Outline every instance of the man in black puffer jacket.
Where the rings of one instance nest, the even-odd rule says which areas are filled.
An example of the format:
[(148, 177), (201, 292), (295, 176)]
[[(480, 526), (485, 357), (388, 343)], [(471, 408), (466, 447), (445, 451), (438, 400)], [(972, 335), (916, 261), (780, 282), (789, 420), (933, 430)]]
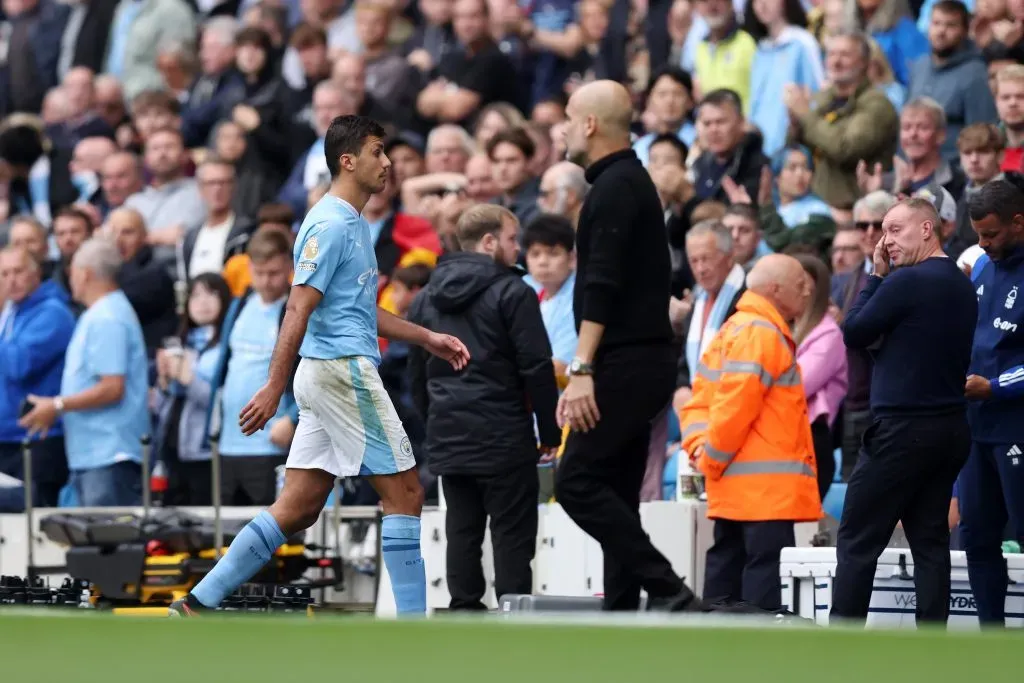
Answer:
[[(430, 470), (439, 476), (447, 507), (447, 581), (453, 610), (482, 610), (486, 587), (481, 566), (481, 548), (488, 516), (491, 520), (496, 595), (532, 593), (531, 562), (534, 556), (538, 519), (538, 459), (553, 459), (561, 439), (556, 420), (557, 390), (550, 345), (544, 327), (537, 296), (512, 267), (518, 259), (518, 221), (510, 211), (495, 205), (478, 205), (467, 210), (459, 220), (457, 234), (462, 251), (441, 258), (428, 284), (412, 304), (408, 319), (442, 333), (457, 335), (470, 348), (471, 362), (461, 373), (419, 352), (418, 347), (410, 351), (409, 372), (414, 403), (426, 421), (426, 452)], [(540, 445), (534, 431), (535, 416)]]

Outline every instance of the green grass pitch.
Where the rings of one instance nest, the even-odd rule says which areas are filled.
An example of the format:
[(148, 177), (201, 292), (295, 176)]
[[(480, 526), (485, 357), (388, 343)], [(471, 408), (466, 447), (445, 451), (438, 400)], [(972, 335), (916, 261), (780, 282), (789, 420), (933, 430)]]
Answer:
[(937, 683), (992, 683), (1021, 680), (1020, 656), (1024, 635), (1012, 632), (979, 634), (900, 631), (857, 632), (834, 629), (732, 628), (516, 623), (493, 617), (471, 621), (443, 619), (415, 622), (380, 621), (356, 617), (291, 618), (259, 615), (191, 620), (69, 614), (65, 618), (0, 612), (0, 681), (7, 683), (188, 683), (192, 682), (299, 683), (339, 682), (350, 683), (656, 683), (782, 682), (845, 683)]

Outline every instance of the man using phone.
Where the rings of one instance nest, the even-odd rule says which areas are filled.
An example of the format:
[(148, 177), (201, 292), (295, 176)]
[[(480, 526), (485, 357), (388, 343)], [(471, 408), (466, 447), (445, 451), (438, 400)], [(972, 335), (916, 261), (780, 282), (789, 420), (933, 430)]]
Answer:
[(964, 390), (979, 306), (972, 285), (942, 250), (939, 216), (928, 199), (914, 198), (899, 202), (884, 215), (881, 237), (873, 254), (874, 271), (844, 319), (843, 332), (848, 349), (871, 349), (874, 361), (870, 395), (871, 422), (863, 436), (860, 458), (850, 480), (837, 537), (837, 565), (832, 620), (863, 623), (867, 617), (878, 556), (886, 548), (897, 522), (901, 520), (913, 553), (917, 621), (944, 626), (949, 616), (950, 568), (948, 516), (953, 484), (969, 453), (970, 439)]
[[(54, 280), (42, 282), (39, 262), (28, 252), (15, 246), (0, 250), (0, 289), (7, 293), (13, 309), (0, 328), (0, 472), (21, 480), (24, 476), (22, 444), (27, 432), (17, 422), (34, 406), (28, 395), (51, 395), (59, 393), (65, 351), (75, 324), (63, 290)], [(35, 475), (35, 500), (42, 506), (56, 506), (58, 493), (68, 475), (62, 425), (57, 423), (31, 444)], [(5, 501), (0, 488), (0, 511), (17, 512), (24, 506), (20, 498)]]

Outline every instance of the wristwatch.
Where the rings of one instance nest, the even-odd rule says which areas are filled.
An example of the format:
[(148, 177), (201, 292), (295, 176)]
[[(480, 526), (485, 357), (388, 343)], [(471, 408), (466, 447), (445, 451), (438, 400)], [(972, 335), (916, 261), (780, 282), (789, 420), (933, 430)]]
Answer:
[(65, 409), (64, 404), (62, 397), (58, 396), (53, 398), (54, 407), (58, 415), (63, 414)]
[(569, 376), (591, 376), (593, 373), (593, 367), (591, 363), (584, 363), (581, 359), (574, 357), (569, 366)]

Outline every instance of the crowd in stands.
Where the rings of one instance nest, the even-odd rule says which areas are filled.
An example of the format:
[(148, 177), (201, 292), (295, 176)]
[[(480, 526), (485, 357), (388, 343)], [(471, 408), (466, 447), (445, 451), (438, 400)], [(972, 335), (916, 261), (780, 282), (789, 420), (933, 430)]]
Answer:
[[(845, 349), (836, 328), (869, 275), (884, 213), (902, 196), (927, 196), (937, 207), (946, 252), (968, 269), (979, 251), (965, 204), (978, 188), (1024, 162), (1024, 0), (613, 0), (3, 0), (0, 36), (0, 245), (0, 474), (22, 478), (22, 442), (31, 431), (37, 504), (129, 505), (138, 502), (143, 436), (152, 436), (152, 458), (170, 473), (167, 504), (209, 504), (211, 436), (219, 437), (224, 504), (270, 504), (298, 415), (290, 392), (266, 430), (245, 439), (233, 417), (264, 382), (289, 287), (295, 229), (330, 183), (323, 138), (332, 119), (345, 114), (369, 115), (385, 125), (391, 172), (387, 187), (366, 205), (378, 261), (380, 306), (404, 316), (441, 255), (459, 248), (452, 233), (463, 210), (490, 201), (510, 209), (521, 222), (520, 263), (539, 298), (561, 384), (577, 343), (572, 314), (575, 226), (589, 185), (583, 168), (564, 158), (565, 101), (581, 83), (606, 78), (626, 83), (635, 101), (635, 149), (661, 197), (672, 260), (672, 319), (680, 349), (676, 396), (654, 429), (643, 499), (662, 498), (662, 472), (679, 446), (675, 412), (687, 401), (696, 360), (734, 309), (752, 264), (771, 251), (799, 254), (816, 292), (808, 312), (794, 325), (817, 450), (843, 449), (839, 477), (848, 476), (868, 417), (871, 355)], [(381, 372), (422, 462), (423, 425), (409, 386), (406, 345), (382, 342)], [(354, 481), (347, 489), (348, 502), (373, 502), (373, 493)], [(22, 493), (0, 487), (0, 509), (19, 509)], [(833, 473), (824, 472), (819, 487), (826, 493)]]

